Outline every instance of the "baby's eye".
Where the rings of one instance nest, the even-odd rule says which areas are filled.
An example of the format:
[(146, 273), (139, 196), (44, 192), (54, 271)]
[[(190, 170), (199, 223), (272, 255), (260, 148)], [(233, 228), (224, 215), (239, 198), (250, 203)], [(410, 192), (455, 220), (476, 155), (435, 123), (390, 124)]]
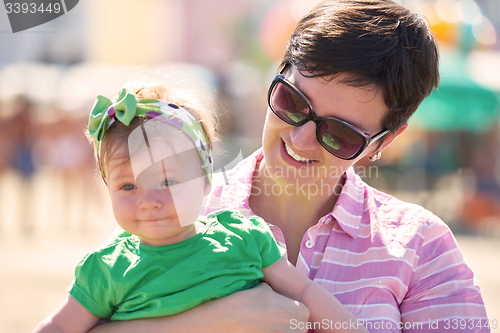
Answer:
[(168, 187), (178, 184), (175, 180), (167, 179), (165, 179), (161, 184), (162, 187)]
[(132, 184), (125, 184), (120, 188), (126, 191), (130, 191), (137, 188), (136, 187), (136, 186)]

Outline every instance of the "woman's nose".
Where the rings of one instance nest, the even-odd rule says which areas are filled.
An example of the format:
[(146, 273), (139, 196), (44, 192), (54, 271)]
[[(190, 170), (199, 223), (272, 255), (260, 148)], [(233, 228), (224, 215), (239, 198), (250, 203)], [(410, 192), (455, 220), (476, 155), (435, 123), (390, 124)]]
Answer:
[(297, 127), (293, 127), (291, 133), (291, 142), (294, 147), (299, 150), (309, 150), (316, 149), (319, 144), (316, 137), (316, 124), (312, 121), (310, 121), (305, 124)]
[(167, 194), (165, 190), (157, 190), (143, 189), (141, 194), (140, 209), (143, 210), (156, 210), (162, 208)]

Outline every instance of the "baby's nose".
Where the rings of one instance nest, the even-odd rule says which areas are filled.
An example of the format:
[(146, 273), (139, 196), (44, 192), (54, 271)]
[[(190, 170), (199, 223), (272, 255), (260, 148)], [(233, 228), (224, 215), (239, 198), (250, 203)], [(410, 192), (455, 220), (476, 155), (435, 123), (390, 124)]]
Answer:
[(167, 195), (166, 191), (162, 190), (143, 190), (142, 197), (141, 195), (140, 209), (143, 210), (154, 210), (162, 208), (163, 204), (163, 202), (166, 198), (164, 197)]

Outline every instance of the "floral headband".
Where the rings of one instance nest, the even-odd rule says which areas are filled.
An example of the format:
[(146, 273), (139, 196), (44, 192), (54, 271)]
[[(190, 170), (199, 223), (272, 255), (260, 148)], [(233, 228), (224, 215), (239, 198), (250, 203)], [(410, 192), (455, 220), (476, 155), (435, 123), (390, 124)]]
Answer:
[(97, 152), (96, 151), (102, 179), (106, 182), (104, 173), (100, 158), (101, 143), (105, 133), (114, 121), (118, 120), (125, 125), (129, 126), (134, 117), (141, 116), (158, 119), (179, 129), (187, 135), (193, 142), (202, 162), (202, 167), (206, 173), (209, 181), (211, 183), (212, 170), (213, 166), (209, 142), (203, 129), (199, 121), (189, 112), (183, 108), (175, 104), (166, 101), (154, 99), (137, 99), (135, 95), (126, 89), (121, 89), (115, 101), (114, 102), (107, 98), (101, 95), (97, 97), (89, 117), (89, 121), (88, 130), (91, 137), (98, 141)]

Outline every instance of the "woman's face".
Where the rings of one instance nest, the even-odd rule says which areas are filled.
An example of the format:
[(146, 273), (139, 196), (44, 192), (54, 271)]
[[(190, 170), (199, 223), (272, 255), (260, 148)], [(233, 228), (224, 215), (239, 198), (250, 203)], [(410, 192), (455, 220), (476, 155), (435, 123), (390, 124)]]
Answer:
[[(308, 186), (310, 191), (323, 189), (327, 186), (333, 189), (342, 174), (351, 166), (359, 160), (375, 153), (378, 143), (372, 144), (355, 159), (351, 160), (343, 160), (334, 156), (324, 149), (319, 143), (316, 136), (316, 125), (312, 120), (297, 128), (288, 124), (279, 118), (268, 108), (263, 136), (264, 161), (261, 170), (265, 169), (275, 182), (284, 186), (297, 187), (303, 190)], [(381, 123), (384, 116), (388, 109), (384, 102), (381, 90), (373, 85), (361, 87), (354, 87), (340, 82), (349, 76), (343, 73), (331, 81), (320, 78), (303, 77), (297, 69), (290, 67), (284, 75), (307, 97), (316, 115), (320, 117), (332, 117), (346, 121), (372, 136), (383, 130)], [(386, 147), (393, 137), (389, 134), (381, 148)]]

